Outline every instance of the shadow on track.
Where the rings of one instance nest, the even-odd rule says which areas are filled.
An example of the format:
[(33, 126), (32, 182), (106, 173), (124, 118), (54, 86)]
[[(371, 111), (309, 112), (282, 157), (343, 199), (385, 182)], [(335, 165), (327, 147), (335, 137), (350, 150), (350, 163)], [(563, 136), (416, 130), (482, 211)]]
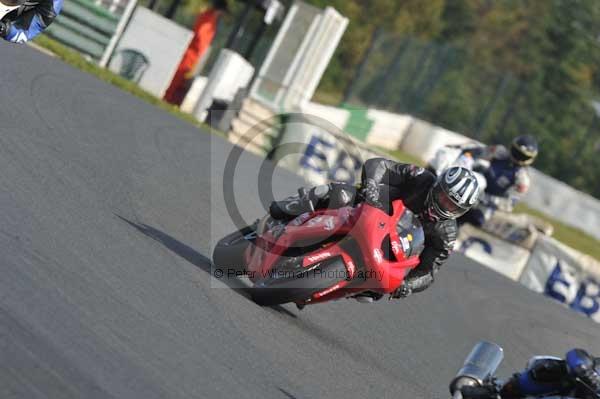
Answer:
[(280, 387), (276, 388), (282, 393), (284, 394), (286, 398), (291, 399), (296, 399), (298, 398), (284, 389)]
[(296, 319), (297, 317), (298, 316), (294, 313), (290, 311), (281, 305), (275, 305), (267, 308), (271, 309), (279, 314)]
[[(213, 276), (212, 261), (207, 257), (198, 252), (189, 246), (183, 243), (166, 233), (146, 224), (132, 221), (117, 214), (115, 214), (118, 218), (134, 228), (138, 231), (161, 244), (169, 250), (210, 275)], [(251, 301), (250, 289), (253, 289), (236, 277), (219, 278), (218, 281), (222, 282), (238, 294)], [(278, 305), (269, 308), (279, 313), (288, 317), (297, 318), (297, 316), (282, 306)]]
[[(125, 222), (146, 236), (161, 244), (169, 250), (211, 276), (213, 276), (212, 263), (210, 259), (189, 246), (185, 244), (166, 233), (146, 224), (134, 222), (116, 214), (119, 219)], [(225, 284), (235, 292), (250, 300), (249, 287), (240, 280), (236, 278), (222, 278), (218, 280)]]

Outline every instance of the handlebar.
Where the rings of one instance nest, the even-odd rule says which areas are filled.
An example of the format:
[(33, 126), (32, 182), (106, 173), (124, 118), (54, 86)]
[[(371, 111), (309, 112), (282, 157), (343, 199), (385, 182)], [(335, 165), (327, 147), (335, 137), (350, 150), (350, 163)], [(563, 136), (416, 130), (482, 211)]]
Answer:
[(593, 395), (593, 397), (598, 398), (600, 399), (600, 397), (597, 391), (596, 391), (590, 386), (580, 378), (576, 377), (578, 378), (575, 378), (576, 383), (583, 387), (589, 394)]
[(307, 191), (304, 187), (299, 187), (298, 192), (299, 199), (302, 203), (303, 200), (302, 208), (308, 207), (310, 210), (310, 212), (314, 212), (315, 210), (313, 202), (309, 197), (309, 193)]

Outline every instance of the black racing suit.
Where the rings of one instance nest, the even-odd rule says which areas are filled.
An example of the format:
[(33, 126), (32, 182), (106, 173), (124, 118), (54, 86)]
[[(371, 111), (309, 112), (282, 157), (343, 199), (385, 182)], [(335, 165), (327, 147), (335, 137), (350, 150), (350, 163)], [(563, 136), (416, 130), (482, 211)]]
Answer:
[(60, 12), (62, 8), (63, 0), (29, 0), (20, 7), (11, 12), (4, 17), (0, 23), (0, 37), (8, 41), (19, 43), (23, 43), (29, 41), (39, 34), (49, 26)]
[[(420, 217), (425, 235), (425, 247), (420, 256), (420, 264), (407, 275), (403, 284), (395, 296), (403, 297), (415, 292), (423, 291), (433, 283), (435, 274), (447, 259), (454, 246), (457, 235), (457, 225), (455, 220), (442, 220), (436, 221), (427, 216), (426, 208), (426, 199), (431, 188), (436, 181), (436, 177), (431, 172), (414, 165), (400, 163), (382, 158), (375, 158), (365, 161), (362, 170), (362, 187), (371, 187), (365, 201), (388, 210), (393, 200), (401, 199), (407, 208)], [(320, 186), (313, 188), (310, 192), (314, 198), (314, 193), (320, 193), (313, 202), (315, 208), (335, 208), (355, 203), (359, 201), (352, 186), (342, 183), (332, 183), (326, 186)], [(287, 210), (282, 210), (285, 206), (284, 201), (272, 203), (270, 213), (274, 218), (283, 219), (287, 215), (291, 216)]]

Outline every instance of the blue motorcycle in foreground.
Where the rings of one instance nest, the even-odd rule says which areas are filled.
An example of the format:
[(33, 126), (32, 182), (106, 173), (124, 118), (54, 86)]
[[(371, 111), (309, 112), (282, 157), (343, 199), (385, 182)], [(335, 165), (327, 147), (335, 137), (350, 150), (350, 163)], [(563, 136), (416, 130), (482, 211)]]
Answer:
[(524, 370), (513, 375), (510, 379), (503, 381), (496, 378), (495, 373), (503, 358), (503, 349), (494, 343), (482, 341), (476, 344), (465, 361), (463, 366), (450, 384), (450, 391), (454, 399), (508, 399), (529, 398), (600, 399), (600, 392), (598, 388), (600, 384), (600, 359), (591, 357), (588, 353), (580, 349), (574, 349), (568, 352), (564, 360), (556, 357), (548, 356), (535, 356), (529, 360)]

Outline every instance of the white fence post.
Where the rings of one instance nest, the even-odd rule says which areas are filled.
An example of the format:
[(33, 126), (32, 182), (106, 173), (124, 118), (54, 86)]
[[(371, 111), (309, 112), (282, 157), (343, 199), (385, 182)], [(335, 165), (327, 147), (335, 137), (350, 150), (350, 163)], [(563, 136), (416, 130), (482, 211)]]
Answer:
[(104, 52), (99, 64), (101, 67), (106, 68), (115, 49), (119, 40), (124, 32), (128, 22), (130, 18), (134, 11), (137, 4), (137, 0), (129, 0), (129, 1), (119, 22), (117, 26), (116, 30)]

